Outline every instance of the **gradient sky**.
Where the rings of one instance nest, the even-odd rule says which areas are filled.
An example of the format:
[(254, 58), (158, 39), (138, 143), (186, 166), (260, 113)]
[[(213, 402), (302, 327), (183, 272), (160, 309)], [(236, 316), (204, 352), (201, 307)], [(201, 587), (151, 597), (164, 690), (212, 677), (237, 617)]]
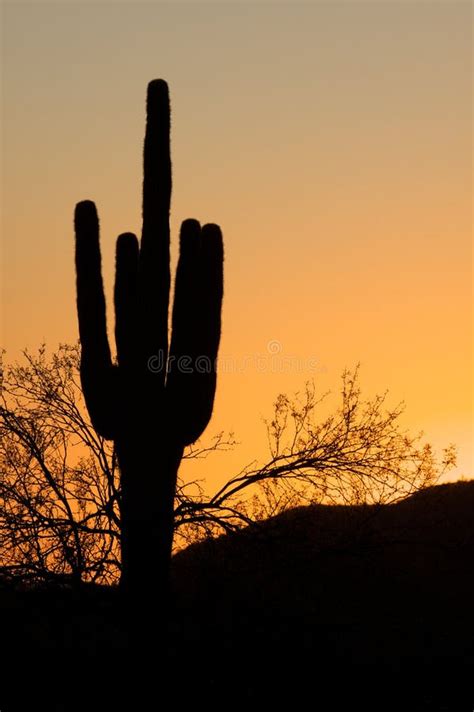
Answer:
[(75, 202), (89, 197), (97, 203), (101, 220), (104, 273), (110, 306), (112, 294), (114, 240), (120, 232), (140, 230), (141, 158), (147, 81), (163, 76), (171, 89), (174, 186), (172, 209), (173, 261), (180, 221), (188, 217), (217, 222), (223, 227), (226, 250), (225, 294), (221, 356), (225, 368), (219, 379), (215, 413), (207, 433), (232, 429), (242, 444), (234, 453), (221, 454), (198, 470), (216, 484), (253, 459), (266, 457), (266, 438), (262, 418), (270, 416), (276, 394), (301, 388), (314, 377), (322, 391), (338, 389), (341, 371), (361, 361), (361, 386), (366, 396), (389, 389), (389, 403), (407, 402), (403, 423), (413, 431), (423, 430), (437, 448), (452, 442), (459, 444), (459, 467), (454, 476), (472, 476), (472, 137), (472, 6), (470, 2), (358, 2), (126, 2), (15, 2), (2, 4), (3, 250), (2, 283), (2, 344), (12, 360), (25, 345), (34, 348), (44, 340), (50, 348), (77, 339), (74, 286), (72, 218)]

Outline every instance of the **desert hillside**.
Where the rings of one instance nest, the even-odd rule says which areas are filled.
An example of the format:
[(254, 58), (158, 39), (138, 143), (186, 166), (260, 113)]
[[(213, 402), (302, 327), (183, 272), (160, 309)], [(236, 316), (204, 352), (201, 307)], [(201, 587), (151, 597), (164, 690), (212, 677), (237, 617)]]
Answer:
[[(474, 577), (472, 564), (474, 551), (474, 481), (432, 487), (392, 506), (312, 506), (295, 509), (240, 533), (192, 547), (176, 557), (174, 571), (180, 624), (197, 648), (205, 651), (218, 667), (246, 668), (245, 678), (259, 699), (304, 699), (310, 680), (324, 679), (341, 705), (362, 693), (367, 706), (371, 698), (376, 709), (381, 694), (386, 701), (379, 709), (399, 706), (405, 699), (404, 709), (468, 709), (474, 695), (470, 681), (474, 673)], [(268, 665), (275, 681), (274, 685), (262, 685), (262, 665)], [(413, 707), (406, 696), (414, 686)]]

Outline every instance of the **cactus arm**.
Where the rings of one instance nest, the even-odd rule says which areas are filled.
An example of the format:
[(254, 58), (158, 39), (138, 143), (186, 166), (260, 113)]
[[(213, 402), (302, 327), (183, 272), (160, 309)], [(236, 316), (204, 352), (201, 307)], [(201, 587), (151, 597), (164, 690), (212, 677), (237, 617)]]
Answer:
[(116, 373), (112, 363), (106, 328), (106, 308), (101, 269), (101, 260), (99, 238), (99, 223), (95, 204), (91, 201), (84, 201), (77, 204), (75, 212), (77, 306), (81, 347), (81, 380), (86, 403), (94, 426), (98, 433), (107, 439), (112, 439), (114, 435), (114, 401)]
[(188, 220), (183, 223), (181, 232), (180, 255), (178, 264), (173, 308), (172, 335), (170, 350), (170, 365), (166, 391), (169, 412), (177, 430), (180, 441), (185, 445), (191, 444), (202, 434), (211, 417), (216, 387), (216, 359), (220, 339), (221, 321), (220, 317), (223, 292), (223, 259), (222, 236), (219, 228), (214, 225), (206, 225), (200, 230), (198, 221)]
[(115, 336), (118, 362), (120, 367), (130, 370), (136, 362), (137, 326), (137, 305), (138, 271), (139, 248), (136, 236), (131, 233), (124, 233), (118, 237), (116, 245), (116, 269), (114, 295), (115, 313)]
[(191, 219), (182, 222), (180, 234), (180, 249), (175, 281), (172, 321), (172, 328), (166, 387), (166, 408), (171, 426), (176, 431), (182, 431), (183, 418), (189, 419), (185, 412), (195, 397), (196, 381), (194, 373), (195, 360), (198, 354), (196, 340), (198, 324), (197, 324), (199, 305), (199, 270), (201, 239), (201, 227), (198, 221)]
[(190, 219), (183, 222), (180, 233), (180, 253), (176, 273), (172, 320), (172, 332), (170, 348), (169, 371), (167, 382), (167, 388), (173, 390), (175, 382), (181, 389), (189, 379), (184, 378), (180, 381), (178, 377), (181, 372), (183, 376), (190, 375), (186, 370), (190, 366), (186, 361), (195, 358), (198, 308), (199, 269), (201, 239), (201, 227), (198, 221)]
[[(140, 337), (142, 366), (145, 370), (150, 356), (162, 355), (162, 363), (166, 363), (168, 348), (168, 319), (170, 276), (170, 235), (169, 218), (171, 194), (170, 123), (170, 108), (168, 86), (163, 80), (154, 80), (148, 84), (147, 101), (147, 117), (144, 148), (143, 220), (139, 262), (139, 293), (141, 332)], [(165, 368), (159, 382), (164, 385)], [(157, 374), (154, 374), (154, 382), (157, 382)]]
[(200, 382), (200, 393), (197, 397), (197, 406), (188, 426), (188, 433), (184, 445), (190, 444), (200, 437), (210, 420), (213, 408), (216, 388), (216, 381), (217, 357), (221, 333), (221, 312), (223, 296), (223, 240), (220, 228), (214, 224), (207, 224), (202, 227), (201, 240), (201, 253), (200, 268), (201, 278), (200, 313), (198, 332), (198, 338), (199, 350), (208, 366), (201, 374), (198, 369), (196, 376)]

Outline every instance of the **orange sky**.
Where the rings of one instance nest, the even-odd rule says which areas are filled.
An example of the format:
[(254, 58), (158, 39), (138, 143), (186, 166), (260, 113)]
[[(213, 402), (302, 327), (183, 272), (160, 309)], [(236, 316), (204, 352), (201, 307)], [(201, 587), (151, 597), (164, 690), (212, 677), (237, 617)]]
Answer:
[[(145, 91), (148, 80), (161, 76), (171, 84), (174, 189), (172, 208), (173, 258), (180, 221), (189, 216), (222, 224), (226, 248), (226, 279), (221, 356), (228, 372), (220, 374), (215, 414), (207, 433), (232, 429), (242, 444), (235, 453), (218, 456), (200, 471), (217, 483), (251, 460), (265, 457), (264, 416), (269, 416), (276, 393), (298, 389), (315, 376), (322, 390), (337, 389), (342, 369), (360, 361), (363, 393), (369, 396), (389, 388), (391, 402), (407, 401), (404, 423), (415, 431), (423, 429), (437, 448), (455, 441), (459, 446), (459, 475), (472, 476), (472, 179), (471, 175), (472, 7), (469, 2), (399, 2), (217, 3), (185, 2), (165, 3), (65, 2), (3, 3), (3, 133), (2, 344), (13, 359), (22, 347), (73, 341), (77, 338), (74, 292), (72, 213), (77, 200), (95, 199), (101, 218), (104, 272), (111, 305), (114, 240), (121, 231), (139, 231), (141, 168)], [(277, 342), (289, 364), (281, 374), (256, 365), (259, 355), (266, 363), (269, 342)], [(239, 374), (227, 364), (248, 362)]]

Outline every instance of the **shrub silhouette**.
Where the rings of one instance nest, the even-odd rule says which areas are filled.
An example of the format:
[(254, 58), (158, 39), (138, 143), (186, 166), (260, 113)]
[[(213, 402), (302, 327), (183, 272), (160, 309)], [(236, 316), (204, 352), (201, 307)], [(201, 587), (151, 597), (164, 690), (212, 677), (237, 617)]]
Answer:
[[(98, 215), (93, 201), (80, 201), (75, 210), (77, 302), (81, 348), (81, 381), (86, 403), (93, 425), (99, 434), (114, 441), (121, 474), (121, 513), (122, 587), (131, 594), (143, 593), (144, 583), (151, 597), (166, 588), (173, 534), (173, 511), (177, 472), (185, 446), (195, 441), (204, 430), (211, 416), (216, 386), (215, 362), (220, 338), (220, 319), (223, 288), (223, 248), (220, 227), (212, 224), (201, 226), (197, 220), (187, 220), (182, 223), (172, 319), (172, 337), (168, 344), (168, 319), (170, 278), (169, 217), (171, 190), (170, 115), (168, 86), (164, 80), (154, 80), (148, 85), (146, 130), (144, 148), (143, 217), (141, 242), (131, 233), (120, 234), (116, 244), (115, 305), (115, 336), (118, 364), (113, 363), (106, 330), (106, 311), (101, 269)], [(157, 464), (156, 452), (162, 457)]]

